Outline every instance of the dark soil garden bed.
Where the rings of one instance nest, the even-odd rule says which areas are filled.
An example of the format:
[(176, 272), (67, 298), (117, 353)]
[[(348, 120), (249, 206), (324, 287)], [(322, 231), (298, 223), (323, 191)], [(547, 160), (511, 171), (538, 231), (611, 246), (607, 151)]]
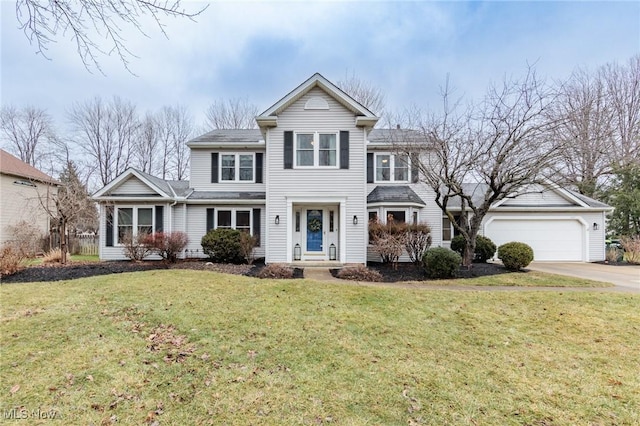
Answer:
[[(67, 265), (48, 265), (28, 267), (12, 275), (1, 278), (1, 283), (40, 282), (68, 280), (93, 276), (119, 273), (143, 271), (162, 269), (182, 269), (205, 270), (256, 277), (265, 265), (261, 259), (252, 265), (218, 264), (206, 261), (188, 260), (173, 264), (169, 264), (159, 261), (147, 261), (141, 262), (119, 261), (84, 263), (74, 263)], [(396, 269), (389, 265), (371, 262), (368, 267), (379, 272), (384, 282), (418, 281), (426, 279), (423, 269), (412, 264), (400, 263)], [(509, 272), (501, 264), (485, 263), (475, 263), (470, 270), (462, 269), (458, 272), (457, 277), (462, 278), (469, 278), (500, 274)], [(303, 278), (303, 269), (294, 268), (294, 278)], [(338, 270), (332, 270), (334, 277)]]

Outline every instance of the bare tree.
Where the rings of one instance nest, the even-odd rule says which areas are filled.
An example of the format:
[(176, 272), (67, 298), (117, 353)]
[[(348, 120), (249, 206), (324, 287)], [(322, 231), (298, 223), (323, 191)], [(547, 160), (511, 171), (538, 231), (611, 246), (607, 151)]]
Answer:
[(385, 96), (381, 89), (370, 83), (361, 79), (353, 73), (351, 75), (345, 74), (345, 78), (337, 82), (337, 86), (346, 93), (365, 107), (378, 116), (382, 116), (385, 111)]
[(47, 188), (46, 193), (41, 193), (38, 195), (40, 203), (43, 208), (52, 219), (52, 223), (56, 225), (60, 235), (59, 246), (62, 255), (61, 262), (64, 265), (67, 261), (67, 242), (66, 237), (68, 229), (87, 226), (96, 227), (97, 223), (97, 211), (94, 204), (89, 197), (87, 189), (80, 179), (73, 161), (69, 161), (66, 165), (60, 177), (60, 184), (56, 191), (52, 191)]
[[(447, 85), (443, 92), (443, 113), (433, 113), (418, 123), (417, 130), (420, 137), (395, 141), (395, 149), (411, 156), (413, 166), (418, 168), (421, 180), (431, 187), (435, 194), (435, 202), (466, 241), (462, 263), (467, 267), (471, 267), (478, 233), (483, 219), (493, 204), (533, 183), (541, 181), (542, 175), (556, 160), (560, 148), (558, 144), (552, 143), (549, 136), (555, 124), (548, 120), (548, 109), (552, 99), (550, 91), (544, 83), (537, 78), (533, 69), (529, 69), (526, 75), (520, 80), (505, 79), (501, 86), (492, 86), (483, 101), (463, 108), (461, 101), (450, 103), (450, 91)], [(457, 222), (449, 208), (452, 201), (460, 202), (461, 218)]]
[(576, 186), (579, 192), (590, 197), (594, 196), (603, 178), (612, 172), (611, 156), (613, 148), (613, 114), (609, 104), (606, 86), (600, 74), (593, 75), (585, 70), (579, 70), (573, 73), (568, 82), (560, 86), (558, 96), (552, 107), (551, 114), (551, 119), (557, 120), (559, 124), (555, 130), (553, 136), (564, 148), (559, 159), (558, 169), (568, 182)]
[(161, 148), (161, 144), (157, 120), (151, 113), (147, 113), (140, 124), (138, 135), (133, 142), (133, 165), (145, 173), (153, 174), (156, 170), (156, 163), (158, 155), (158, 148)]
[(193, 136), (194, 130), (194, 122), (186, 107), (179, 105), (173, 108), (173, 114), (174, 130), (172, 136), (173, 161), (171, 162), (172, 168), (172, 178), (178, 180), (186, 179), (189, 168), (189, 160), (190, 150), (185, 143)]
[(612, 162), (618, 165), (623, 166), (630, 164), (640, 164), (640, 54), (629, 59), (627, 67), (616, 64), (608, 64), (601, 70), (607, 89), (608, 98), (613, 116), (613, 133), (614, 141), (612, 149)]
[[(90, 71), (93, 66), (102, 72), (98, 59), (102, 56), (107, 56), (114, 52), (129, 71), (130, 58), (135, 56), (127, 47), (123, 32), (126, 27), (135, 28), (140, 34), (147, 36), (142, 27), (142, 20), (149, 15), (154, 20), (162, 34), (166, 36), (164, 18), (187, 18), (192, 20), (204, 11), (208, 6), (189, 12), (183, 8), (180, 0), (104, 0), (100, 1), (90, 0), (16, 0), (16, 16), (21, 28), (30, 42), (36, 45), (36, 52), (46, 57), (49, 44), (56, 41), (59, 35), (70, 34), (76, 45), (77, 52), (86, 68)], [(101, 39), (106, 41), (108, 48), (101, 47)]]
[(160, 142), (161, 157), (159, 161), (160, 175), (164, 180), (170, 176), (175, 179), (180, 180), (185, 178), (188, 170), (189, 151), (186, 142), (192, 135), (194, 131), (194, 124), (192, 118), (185, 107), (180, 105), (174, 106), (166, 106), (161, 109), (157, 115), (156, 121), (158, 129), (158, 135)]
[(121, 173), (130, 165), (133, 143), (138, 131), (139, 123), (135, 106), (129, 102), (116, 97), (108, 103), (97, 97), (92, 100), (82, 103), (74, 104), (69, 113), (69, 119), (75, 134), (74, 141), (79, 150), (86, 154), (97, 170), (99, 184), (104, 186)]
[(553, 137), (565, 147), (558, 168), (568, 182), (574, 185), (582, 193), (589, 196), (595, 196), (601, 193), (615, 167), (637, 163), (640, 156), (640, 55), (632, 58), (627, 65), (608, 64), (591, 73), (586, 70), (579, 70), (573, 73), (569, 80), (559, 87), (558, 96), (551, 113), (553, 118), (561, 122)]
[(46, 145), (54, 136), (52, 119), (46, 111), (32, 106), (27, 106), (20, 109), (13, 106), (5, 106), (0, 109), (0, 128), (3, 138), (8, 144), (8, 149), (18, 155), (21, 160), (34, 166), (38, 166), (42, 156), (46, 153), (47, 149)]
[(249, 102), (248, 99), (233, 98), (226, 100), (219, 100), (210, 105), (206, 112), (206, 121), (205, 125), (209, 128), (214, 129), (254, 129), (258, 127), (255, 118), (259, 112), (257, 106)]

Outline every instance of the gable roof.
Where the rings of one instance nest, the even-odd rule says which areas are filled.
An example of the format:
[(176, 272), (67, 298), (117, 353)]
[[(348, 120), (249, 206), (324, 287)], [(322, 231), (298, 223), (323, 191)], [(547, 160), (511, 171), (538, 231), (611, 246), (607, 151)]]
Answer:
[(117, 187), (131, 177), (134, 176), (162, 197), (167, 198), (175, 197), (175, 194), (170, 184), (166, 181), (133, 168), (128, 168), (122, 173), (94, 194), (92, 198), (98, 198), (106, 196), (109, 196), (109, 192)]
[(272, 127), (277, 125), (277, 117), (280, 113), (315, 87), (319, 87), (348, 109), (352, 111), (357, 117), (356, 122), (360, 125), (369, 126), (373, 127), (379, 118), (372, 112), (324, 77), (320, 73), (316, 73), (294, 89), (258, 116), (256, 120), (261, 127)]
[(394, 186), (378, 186), (372, 190), (367, 197), (367, 204), (382, 203), (403, 203), (408, 204), (427, 205), (409, 186)]
[[(562, 205), (552, 204), (546, 205), (542, 204), (528, 205), (504, 205), (510, 198), (505, 198), (491, 206), (491, 210), (502, 207), (505, 208), (527, 209), (538, 208), (565, 208), (576, 209), (583, 208), (610, 211), (612, 208), (606, 204), (586, 196), (558, 186), (558, 185), (549, 183), (548, 185), (542, 185), (545, 191), (552, 191), (556, 193), (567, 200), (568, 205)], [(483, 183), (465, 183), (462, 185), (464, 193), (472, 195), (472, 199), (476, 204), (480, 204), (483, 200), (488, 185)], [(448, 208), (453, 209), (460, 209), (461, 205), (459, 197), (454, 197), (449, 201)]]
[(190, 140), (186, 143), (190, 147), (208, 147), (212, 145), (232, 145), (235, 147), (240, 147), (246, 145), (255, 145), (263, 142), (262, 132), (258, 129), (216, 129), (211, 131)]
[(0, 149), (0, 173), (25, 178), (55, 185), (60, 184), (60, 182), (48, 175), (14, 156), (2, 149)]

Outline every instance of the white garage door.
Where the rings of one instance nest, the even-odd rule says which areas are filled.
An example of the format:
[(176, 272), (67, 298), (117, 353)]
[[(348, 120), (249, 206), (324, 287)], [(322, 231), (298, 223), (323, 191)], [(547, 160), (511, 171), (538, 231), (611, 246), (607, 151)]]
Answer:
[(498, 246), (505, 243), (513, 241), (523, 242), (531, 246), (534, 252), (534, 259), (540, 261), (582, 261), (584, 248), (584, 228), (581, 223), (575, 220), (563, 220), (559, 219), (549, 220), (518, 220), (496, 219), (488, 224), (485, 230), (486, 235)]

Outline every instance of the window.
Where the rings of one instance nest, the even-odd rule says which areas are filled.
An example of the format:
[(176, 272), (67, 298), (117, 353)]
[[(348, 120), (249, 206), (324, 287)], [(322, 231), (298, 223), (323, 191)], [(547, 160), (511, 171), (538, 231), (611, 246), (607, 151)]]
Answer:
[(377, 182), (409, 182), (409, 160), (407, 155), (375, 154), (376, 159), (375, 164), (376, 171), (375, 174), (375, 178)]
[(296, 166), (301, 167), (337, 167), (337, 133), (296, 133), (295, 150)]
[(153, 208), (139, 208), (138, 210), (137, 231), (138, 235), (143, 234), (151, 234), (153, 231)]
[(251, 210), (238, 210), (234, 209), (228, 210), (222, 210), (218, 209), (216, 217), (217, 221), (216, 228), (223, 228), (236, 229), (244, 232), (251, 233), (252, 226)]
[(378, 221), (378, 212), (376, 211), (369, 211), (368, 214), (368, 219), (369, 223), (377, 223)]
[(388, 210), (387, 209), (386, 214), (387, 223), (394, 222), (401, 223), (405, 223), (406, 221), (406, 211), (402, 210)]
[(152, 234), (155, 228), (154, 223), (154, 207), (117, 207), (115, 215), (116, 222), (115, 226), (117, 230), (117, 244), (123, 244), (125, 238), (136, 235), (145, 234)]
[(220, 179), (224, 182), (233, 182), (237, 181), (250, 182), (254, 180), (254, 154), (221, 154), (220, 163)]
[(124, 239), (129, 236), (133, 235), (133, 208), (117, 208), (118, 238), (118, 243), (123, 243)]
[(451, 223), (448, 217), (443, 217), (442, 220), (442, 240), (445, 241), (451, 241), (452, 237), (451, 227)]

